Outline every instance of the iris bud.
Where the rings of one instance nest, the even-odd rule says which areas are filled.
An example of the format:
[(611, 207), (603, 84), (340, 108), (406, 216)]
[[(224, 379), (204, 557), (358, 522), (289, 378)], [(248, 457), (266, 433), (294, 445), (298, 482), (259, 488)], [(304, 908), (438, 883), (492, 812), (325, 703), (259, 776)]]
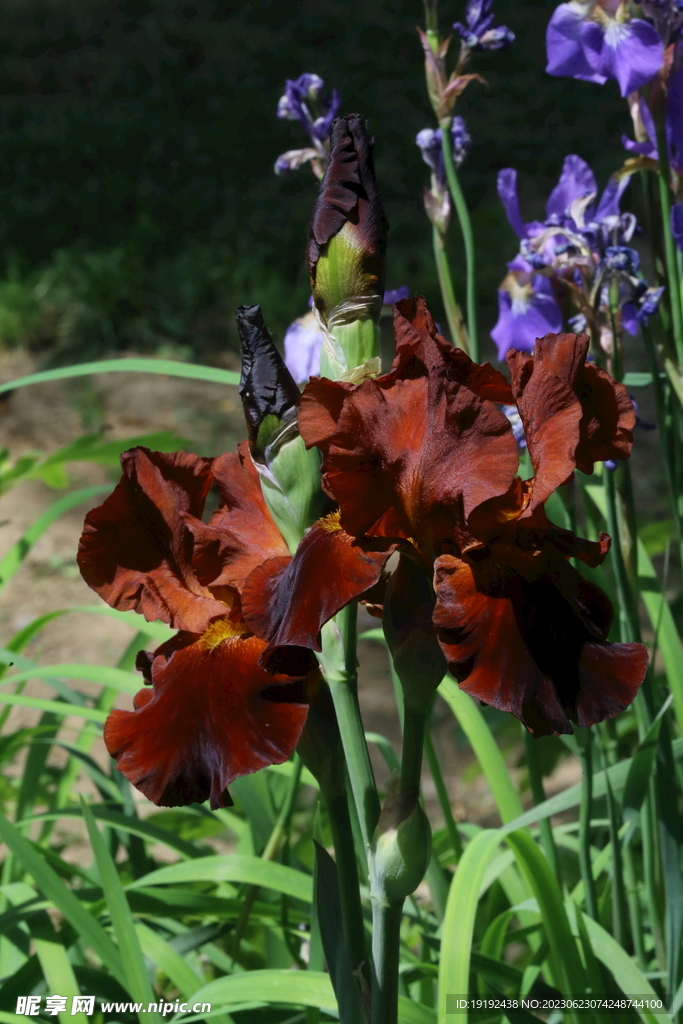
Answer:
[(292, 554), (307, 528), (322, 514), (324, 498), (320, 485), (319, 455), (316, 449), (307, 450), (298, 432), (297, 415), (300, 402), (300, 392), (275, 345), (265, 324), (259, 305), (240, 307), (236, 314), (242, 354), (242, 370), (239, 389), (246, 421), (252, 458), (259, 473), (265, 501)]
[(377, 324), (382, 310), (388, 225), (376, 185), (372, 155), (373, 142), (360, 115), (352, 114), (336, 119), (332, 125), (330, 143), (330, 161), (321, 184), (309, 231), (307, 258), (315, 309), (324, 335), (321, 374), (335, 379), (355, 380), (379, 371), (379, 332)]
[(431, 831), (428, 819), (415, 794), (398, 792), (398, 776), (390, 780), (389, 789), (372, 842), (371, 875), (371, 897), (381, 903), (391, 903), (405, 898), (415, 891), (425, 875), (431, 854)]

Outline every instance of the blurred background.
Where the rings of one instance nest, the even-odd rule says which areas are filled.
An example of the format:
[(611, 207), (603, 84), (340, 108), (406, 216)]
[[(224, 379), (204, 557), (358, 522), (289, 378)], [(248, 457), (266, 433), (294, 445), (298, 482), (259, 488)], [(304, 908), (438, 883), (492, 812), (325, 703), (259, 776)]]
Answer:
[[(308, 166), (284, 179), (273, 175), (273, 162), (282, 151), (307, 144), (299, 124), (275, 119), (285, 79), (315, 71), (342, 94), (342, 110), (365, 113), (376, 137), (376, 167), (391, 226), (388, 288), (403, 285), (425, 293), (439, 316), (430, 234), (420, 198), (429, 173), (413, 140), (418, 130), (434, 124), (425, 92), (422, 55), (415, 27), (424, 20), (420, 3), (349, 4), (346, 0), (260, 0), (239, 4), (213, 0), (3, 0), (0, 27), (0, 347), (24, 346), (40, 366), (91, 359), (122, 351), (219, 361), (236, 348), (233, 309), (244, 302), (260, 301), (278, 341), (289, 322), (306, 310), (308, 290), (302, 252), (316, 185)], [(478, 55), (474, 67), (489, 83), (471, 85), (456, 106), (472, 136), (472, 151), (461, 172), (479, 251), (481, 318), (486, 358), (495, 355), (488, 333), (496, 318), (496, 287), (518, 247), (496, 197), (495, 172), (509, 165), (519, 169), (524, 220), (540, 212), (567, 153), (578, 153), (594, 167), (601, 185), (624, 158), (619, 136), (630, 128), (627, 110), (613, 81), (602, 87), (545, 74), (544, 35), (555, 0), (520, 3), (496, 0), (497, 21), (512, 27), (518, 41), (507, 52)], [(450, 237), (456, 286), (461, 282), (459, 227), (453, 220)], [(444, 27), (464, 16), (464, 0), (441, 4)]]

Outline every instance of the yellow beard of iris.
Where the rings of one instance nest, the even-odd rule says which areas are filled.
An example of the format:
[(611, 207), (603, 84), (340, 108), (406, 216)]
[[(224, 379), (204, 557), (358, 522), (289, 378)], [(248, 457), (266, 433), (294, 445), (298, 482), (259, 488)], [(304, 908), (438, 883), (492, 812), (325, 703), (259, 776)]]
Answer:
[(247, 633), (247, 626), (242, 622), (234, 622), (228, 619), (219, 619), (210, 625), (197, 642), (197, 646), (202, 650), (213, 650), (222, 643), (227, 640), (239, 637)]

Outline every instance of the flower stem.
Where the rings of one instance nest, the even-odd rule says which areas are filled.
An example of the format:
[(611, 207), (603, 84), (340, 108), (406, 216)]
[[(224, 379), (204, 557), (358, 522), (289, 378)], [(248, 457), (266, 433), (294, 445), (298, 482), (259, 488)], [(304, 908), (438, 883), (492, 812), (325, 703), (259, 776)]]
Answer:
[(348, 768), (349, 777), (367, 855), (379, 815), (380, 809), (379, 800), (359, 707), (357, 688), (356, 625), (357, 605), (352, 601), (329, 623), (323, 628), (323, 651), (319, 658), (330, 689), (336, 713)]
[(660, 207), (662, 220), (662, 232), (664, 255), (668, 284), (668, 296), (672, 322), (672, 330), (679, 368), (683, 368), (683, 314), (681, 298), (681, 285), (675, 246), (671, 231), (670, 219), (671, 215), (671, 201), (669, 185), (669, 170), (667, 154), (667, 146), (663, 126), (659, 124), (657, 133), (658, 137), (659, 166), (658, 183)]
[(401, 763), (400, 792), (409, 793), (417, 797), (419, 794), (426, 719), (426, 715), (424, 711), (405, 706), (403, 732), (403, 739)]
[(445, 248), (445, 238), (434, 224), (432, 230), (433, 246), (442, 299), (452, 340), (455, 345), (469, 354), (470, 350), (469, 340), (461, 311), (455, 296), (448, 260)]
[(372, 1012), (372, 1024), (398, 1024), (398, 973), (400, 953), (400, 931), (404, 899), (388, 903), (373, 902), (373, 942), (372, 946), (376, 975), (373, 991)]
[[(537, 740), (532, 737), (524, 726), (522, 726), (524, 736), (525, 752), (530, 784), (535, 805), (544, 803), (546, 796), (543, 785), (542, 774), (538, 754)], [(542, 848), (559, 886), (562, 886), (562, 881), (560, 865), (556, 847), (554, 841), (551, 823), (547, 817), (538, 822)]]
[(467, 326), (470, 342), (469, 353), (474, 361), (479, 361), (479, 351), (476, 308), (476, 288), (475, 249), (471, 221), (466, 202), (459, 183), (452, 156), (452, 144), (449, 125), (441, 125), (442, 139), (442, 149), (448, 185), (458, 217), (463, 238), (465, 251), (467, 280), (466, 286)]
[(371, 977), (366, 949), (366, 940), (359, 886), (352, 827), (346, 794), (338, 794), (332, 798), (326, 799), (335, 854), (339, 884), (341, 907), (347, 950), (352, 971), (359, 979), (364, 978), (366, 991), (370, 990)]
[(576, 736), (579, 749), (582, 767), (582, 785), (579, 824), (579, 858), (581, 875), (584, 885), (585, 902), (588, 915), (598, 921), (598, 906), (590, 853), (590, 832), (592, 812), (592, 751), (593, 735), (590, 729), (576, 731)]

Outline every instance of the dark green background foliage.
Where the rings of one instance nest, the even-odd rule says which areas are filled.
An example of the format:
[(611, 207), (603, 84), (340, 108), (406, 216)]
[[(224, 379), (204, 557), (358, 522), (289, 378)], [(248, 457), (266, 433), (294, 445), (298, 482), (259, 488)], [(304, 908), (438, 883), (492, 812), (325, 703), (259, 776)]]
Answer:
[[(13, 4), (4, 0), (0, 25), (0, 247), (13, 286), (0, 291), (0, 333), (12, 341), (11, 317), (40, 339), (61, 341), (61, 355), (82, 356), (119, 348), (153, 348), (170, 344), (206, 355), (233, 343), (232, 308), (241, 302), (261, 300), (277, 334), (304, 309), (308, 293), (301, 251), (316, 184), (307, 167), (284, 181), (271, 172), (277, 154), (306, 142), (296, 123), (276, 121), (275, 109), (285, 78), (314, 70), (342, 92), (343, 108), (365, 113), (377, 138), (377, 169), (391, 225), (388, 285), (424, 290), (438, 311), (428, 228), (420, 196), (428, 175), (413, 140), (417, 130), (434, 123), (424, 89), (422, 56), (414, 26), (422, 22), (421, 4), (379, 0), (372, 5), (329, 0), (294, 3), (267, 0), (235, 5), (216, 0), (34, 0)], [(495, 171), (511, 164), (521, 171), (525, 214), (537, 212), (567, 153), (577, 152), (594, 166), (602, 182), (622, 159), (619, 137), (628, 127), (626, 108), (613, 82), (604, 87), (545, 75), (544, 33), (555, 2), (519, 3), (497, 0), (498, 17), (515, 31), (518, 40), (508, 52), (480, 56), (475, 66), (489, 85), (472, 84), (458, 104), (473, 138), (473, 151), (461, 174), (473, 215), (479, 256), (482, 315), (487, 329), (495, 318), (495, 288), (516, 248), (495, 194)], [(445, 25), (463, 16), (464, 2), (441, 5)], [(456, 279), (461, 280), (458, 231), (453, 225), (451, 246)], [(34, 295), (53, 315), (30, 318)], [(22, 293), (18, 281), (31, 283), (31, 296)]]

